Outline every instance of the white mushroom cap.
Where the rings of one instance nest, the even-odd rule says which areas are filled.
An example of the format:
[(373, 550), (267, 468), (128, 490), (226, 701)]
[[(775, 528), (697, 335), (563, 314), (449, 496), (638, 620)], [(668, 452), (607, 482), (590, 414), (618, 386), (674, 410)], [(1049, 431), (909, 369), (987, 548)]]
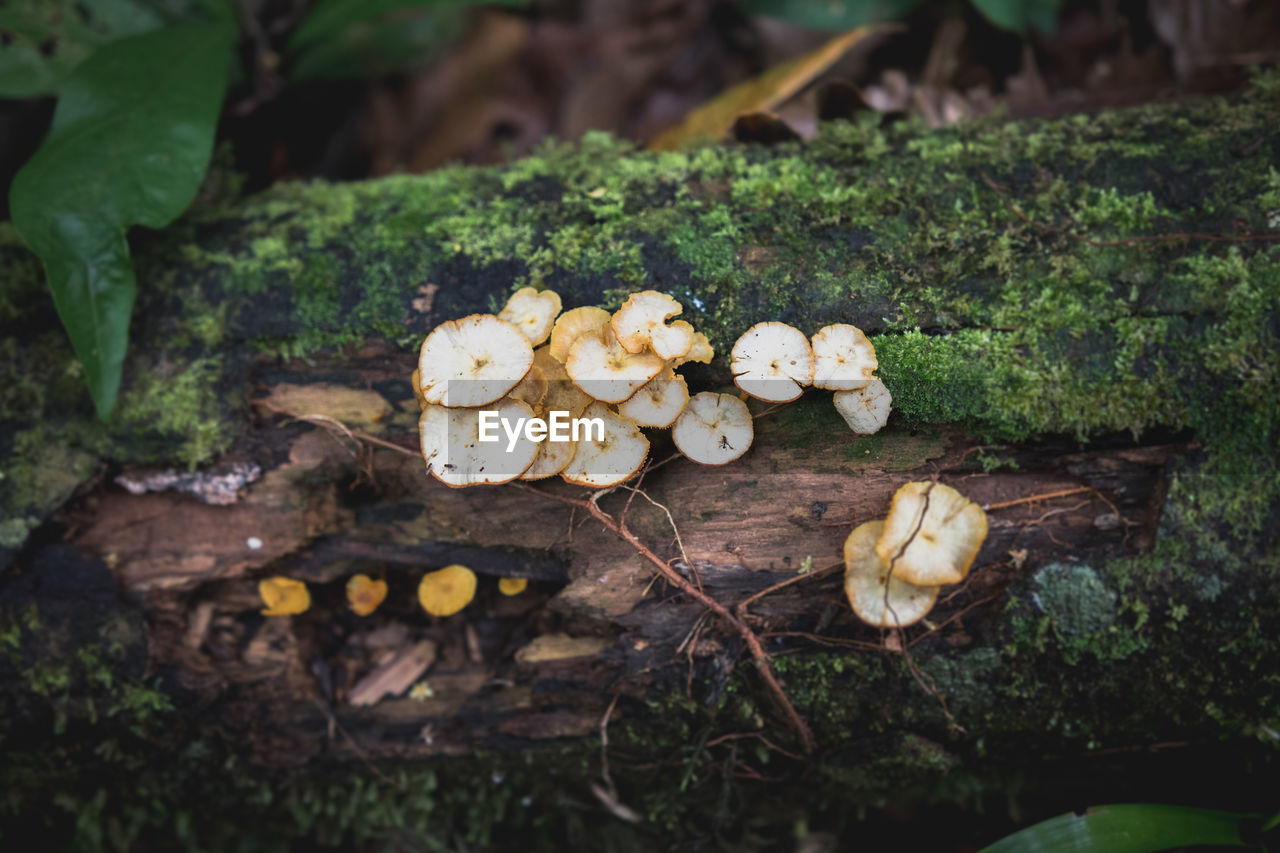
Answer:
[(562, 304), (560, 296), (551, 290), (539, 291), (532, 287), (524, 287), (516, 291), (510, 298), (498, 316), (502, 319), (515, 325), (529, 340), (532, 345), (536, 346), (546, 341), (552, 330), (555, 320), (561, 309)]
[(506, 398), (486, 408), (451, 408), (429, 404), (422, 412), (419, 422), (421, 452), (432, 475), (450, 487), (459, 488), (473, 485), (505, 483), (514, 480), (531, 465), (538, 451), (538, 444), (525, 438), (522, 432), (514, 447), (508, 452), (508, 439), (500, 425), (496, 432), (498, 441), (480, 442), (480, 412), (492, 410), (514, 427), (519, 418), (533, 418), (533, 410), (524, 402)]
[(878, 379), (873, 379), (863, 387), (850, 391), (837, 391), (832, 397), (836, 409), (854, 433), (873, 434), (884, 427), (892, 409), (892, 397), (886, 386)]
[(534, 366), (541, 370), (547, 383), (546, 393), (542, 402), (542, 407), (545, 412), (558, 411), (568, 412), (569, 417), (577, 417), (593, 400), (572, 382), (563, 364), (552, 356), (548, 347), (539, 347), (534, 354)]
[(672, 438), (677, 448), (690, 460), (706, 465), (722, 465), (741, 457), (753, 443), (753, 418), (745, 403), (735, 395), (702, 392), (692, 397), (672, 429)]
[(594, 402), (584, 412), (582, 417), (586, 419), (600, 418), (604, 426), (603, 440), (597, 440), (594, 431), (589, 437), (583, 436), (577, 443), (577, 450), (572, 461), (560, 474), (568, 483), (595, 488), (613, 486), (626, 481), (639, 472), (647, 457), (650, 443), (635, 423), (613, 411), (603, 403)]
[(694, 343), (694, 331), (691, 325), (683, 321), (677, 321), (670, 326), (665, 325), (665, 320), (682, 312), (682, 305), (669, 295), (653, 290), (647, 290), (631, 294), (611, 319), (611, 325), (621, 345), (629, 352), (640, 353), (650, 347), (660, 358), (669, 359), (685, 355)]
[(876, 547), (881, 559), (892, 566), (894, 577), (918, 586), (958, 583), (965, 578), (987, 535), (988, 526), (984, 511), (953, 488), (940, 483), (910, 482), (901, 487), (895, 494)]
[(803, 387), (812, 383), (814, 368), (813, 354), (808, 338), (796, 328), (783, 323), (770, 321), (756, 324), (746, 331), (735, 343), (732, 350), (730, 368), (738, 387), (753, 397), (772, 402), (789, 402), (803, 394)]
[(864, 333), (856, 327), (848, 324), (835, 324), (824, 327), (812, 337), (812, 348), (814, 359), (814, 387), (831, 390), (846, 391), (864, 387), (871, 378), (878, 365), (875, 349)]
[(673, 368), (689, 362), (696, 362), (706, 364), (710, 363), (714, 356), (714, 350), (707, 336), (700, 332), (695, 332), (693, 343), (688, 352), (681, 356), (670, 360), (669, 363)]
[(621, 346), (610, 327), (606, 327), (599, 335), (583, 335), (575, 342), (565, 365), (567, 373), (576, 385), (596, 400), (611, 403), (619, 403), (629, 398), (642, 386), (657, 375), (664, 367), (663, 360), (651, 352), (633, 354)]
[(669, 427), (681, 414), (689, 400), (687, 384), (683, 377), (675, 374), (668, 366), (657, 376), (644, 385), (629, 399), (618, 406), (619, 413), (633, 420), (640, 426), (662, 428)]
[(884, 525), (884, 521), (872, 521), (860, 525), (851, 532), (844, 545), (845, 576), (844, 581), (845, 592), (854, 613), (864, 622), (875, 627), (906, 627), (919, 621), (931, 610), (939, 594), (938, 586), (923, 587), (911, 585), (899, 579), (895, 568), (894, 576), (890, 577), (888, 564), (877, 553), (876, 544)]
[(533, 360), (532, 348), (524, 334), (513, 325), (492, 315), (477, 314), (440, 324), (426, 338), (421, 346), (418, 368), (422, 398), (429, 404), (453, 406), (484, 406), (500, 399), (526, 375)]
[[(527, 470), (521, 474), (519, 479), (529, 481), (544, 479), (561, 473), (571, 462), (576, 454), (577, 443), (573, 441), (559, 442), (545, 440), (537, 444), (538, 450), (533, 462)], [(544, 419), (548, 416), (544, 410), (538, 415)]]
[(550, 355), (561, 363), (567, 362), (572, 347), (578, 338), (584, 335), (598, 335), (610, 322), (610, 314), (603, 309), (592, 306), (585, 306), (566, 311), (555, 321), (550, 340)]

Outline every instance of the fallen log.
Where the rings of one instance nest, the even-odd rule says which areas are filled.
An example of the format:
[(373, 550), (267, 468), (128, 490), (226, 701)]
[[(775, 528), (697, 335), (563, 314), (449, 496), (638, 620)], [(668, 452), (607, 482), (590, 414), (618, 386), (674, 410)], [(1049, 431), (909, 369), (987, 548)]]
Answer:
[[(248, 760), (262, 828), (359, 838), (415, 816), (406, 791), (437, 805), (432, 831), (484, 837), (528, 824), (521, 801), (577, 803), (550, 835), (563, 842), (594, 812), (738, 839), (751, 814), (842, 827), (850, 808), (1000, 798), (1017, 783), (1034, 805), (1102, 791), (1079, 781), (1102, 765), (1155, 799), (1178, 783), (1181, 801), (1262, 809), (1259, 779), (1275, 780), (1280, 479), (1276, 463), (1280, 261), (1276, 86), (1264, 79), (1248, 95), (1037, 122), (987, 122), (942, 131), (833, 124), (813, 144), (647, 155), (598, 136), (509, 165), (347, 185), (286, 185), (249, 199), (206, 199), (177, 226), (134, 242), (142, 291), (119, 411), (110, 425), (95, 422), (32, 259), (3, 235), (6, 349), (13, 379), (2, 400), (4, 586), (0, 586), (6, 745), (53, 756), (16, 760), (4, 783), (14, 804), (66, 785), (76, 813), (127, 814), (132, 794), (97, 780), (144, 772), (167, 806), (114, 831), (171, 834), (175, 814), (213, 822), (249, 797), (215, 787), (207, 755)], [(851, 435), (822, 392), (758, 417), (753, 450), (724, 469), (691, 465), (658, 433), (645, 475), (593, 503), (565, 483), (449, 489), (427, 477), (415, 448), (414, 347), (438, 321), (497, 308), (514, 286), (549, 285), (573, 305), (617, 306), (629, 291), (648, 286), (674, 294), (721, 357), (690, 374), (693, 390), (726, 386), (725, 352), (753, 321), (783, 319), (811, 333), (828, 322), (853, 322), (871, 333), (896, 410), (888, 429), (870, 438)], [(859, 624), (841, 599), (840, 546), (854, 525), (884, 516), (895, 488), (912, 479), (946, 482), (988, 509), (992, 530), (971, 574), (920, 625), (889, 633)], [(455, 617), (427, 618), (413, 594), (422, 573), (460, 561), (482, 577), (477, 601)], [(349, 700), (361, 680), (408, 651), (431, 649), (421, 688), (369, 704)], [(277, 573), (307, 581), (314, 605), (299, 617), (261, 617), (256, 581)], [(391, 595), (372, 618), (347, 611), (342, 585), (357, 570), (387, 579)], [(400, 801), (396, 811), (329, 819), (356, 775), (371, 801)], [(161, 777), (155, 765), (195, 746), (205, 769)], [(499, 577), (531, 578), (524, 595), (501, 596)], [(426, 777), (456, 785), (456, 797), (423, 793)], [(738, 624), (771, 661), (755, 668)], [(483, 804), (492, 807), (481, 829), (459, 823)], [(715, 616), (681, 582), (725, 608)]]

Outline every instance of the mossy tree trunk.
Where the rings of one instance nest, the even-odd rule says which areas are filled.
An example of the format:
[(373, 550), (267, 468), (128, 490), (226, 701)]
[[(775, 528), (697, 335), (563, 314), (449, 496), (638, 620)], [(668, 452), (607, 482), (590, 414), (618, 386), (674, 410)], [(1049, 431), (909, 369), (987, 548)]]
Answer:
[[(764, 792), (774, 817), (819, 819), (891, 798), (959, 801), (1026, 785), (1094, 795), (1073, 780), (1097, 762), (1133, 771), (1154, 797), (1176, 778), (1212, 805), (1234, 789), (1206, 770), (1276, 774), (1280, 481), (1276, 463), (1280, 319), (1280, 104), (1271, 78), (1245, 96), (1042, 122), (977, 124), (939, 132), (839, 124), (808, 146), (645, 155), (597, 137), (498, 169), (461, 169), (363, 184), (284, 186), (249, 200), (208, 199), (178, 226), (134, 243), (143, 289), (120, 409), (111, 425), (94, 422), (32, 260), (4, 233), (6, 353), (14, 379), (3, 392), (5, 582), (0, 591), (8, 740), (46, 736), (69, 761), (93, 748), (106, 718), (142, 756), (174, 755), (216, 731), (259, 766), (316, 768), (339, 758), (385, 799), (411, 789), (432, 802), (413, 773), (491, 768), (463, 788), (510, 828), (526, 820), (519, 797), (577, 796), (590, 808), (718, 827)], [(817, 751), (807, 759), (730, 629), (661, 581), (633, 548), (562, 502), (513, 485), (452, 491), (430, 480), (412, 454), (417, 408), (408, 382), (417, 342), (439, 320), (494, 308), (519, 284), (548, 285), (574, 304), (617, 306), (628, 291), (651, 286), (674, 294), (721, 354), (753, 321), (783, 319), (811, 333), (828, 322), (852, 322), (871, 332), (896, 409), (888, 430), (867, 439), (849, 434), (822, 393), (760, 418), (752, 452), (723, 470), (670, 461), (601, 505), (727, 607), (808, 568), (815, 574), (752, 603), (748, 615), (794, 705), (816, 734)], [(923, 478), (949, 483), (990, 509), (991, 533), (968, 582), (947, 593), (928, 621), (898, 634), (862, 627), (843, 605), (836, 562), (854, 525), (883, 516), (898, 485)], [(430, 639), (429, 694), (352, 707), (351, 688), (387, 657)], [(481, 573), (480, 600), (458, 616), (429, 620), (413, 594), (422, 572), (455, 561)], [(308, 580), (314, 606), (291, 620), (260, 616), (256, 580), (274, 573)], [(343, 583), (355, 570), (387, 577), (392, 594), (376, 616), (359, 620), (344, 608)], [(288, 833), (337, 792), (317, 776), (293, 788)], [(597, 734), (607, 715), (615, 791), (589, 792), (600, 771)], [(352, 814), (323, 830), (364, 834), (403, 818)], [(727, 382), (724, 358), (691, 373), (691, 385), (713, 389)], [(154, 782), (176, 810), (205, 781)], [(532, 577), (525, 595), (499, 596), (494, 577)], [(21, 764), (29, 790), (64, 778)], [(88, 578), (84, 602), (50, 577)], [(750, 786), (729, 807), (715, 778)], [(566, 498), (582, 491), (557, 483), (536, 488)], [(99, 755), (102, 774), (135, 765)], [(284, 820), (263, 794), (263, 821)], [(657, 433), (653, 460), (673, 452)], [(816, 779), (840, 788), (815, 797)]]

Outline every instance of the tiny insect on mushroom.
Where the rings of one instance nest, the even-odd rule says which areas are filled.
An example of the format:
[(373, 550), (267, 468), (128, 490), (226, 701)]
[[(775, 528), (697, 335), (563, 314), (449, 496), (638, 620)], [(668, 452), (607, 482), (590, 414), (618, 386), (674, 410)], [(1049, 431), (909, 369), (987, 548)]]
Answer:
[(755, 324), (736, 341), (732, 349), (730, 370), (738, 387), (751, 396), (770, 402), (789, 402), (798, 398), (812, 381), (814, 373), (814, 359), (809, 339), (796, 328), (780, 322), (769, 321)]
[(672, 438), (678, 450), (688, 458), (700, 464), (716, 466), (726, 464), (742, 456), (751, 446), (753, 439), (753, 419), (745, 403), (734, 395), (702, 392), (690, 398), (688, 405), (672, 427)]
[(424, 575), (418, 587), (418, 600), (424, 611), (431, 615), (441, 617), (453, 615), (466, 607), (474, 599), (477, 581), (475, 574), (465, 566), (455, 564)]
[(885, 426), (892, 409), (892, 396), (886, 386), (878, 379), (872, 379), (864, 387), (849, 391), (838, 391), (833, 394), (833, 401), (835, 408), (853, 432), (868, 435), (877, 432)]
[(537, 346), (548, 339), (557, 316), (560, 312), (562, 304), (560, 296), (551, 290), (539, 291), (532, 287), (523, 287), (515, 292), (498, 315), (499, 318), (516, 326), (529, 340), (533, 346)]
[(422, 398), (431, 404), (453, 406), (484, 406), (501, 399), (526, 375), (533, 360), (533, 351), (528, 339), (517, 327), (492, 315), (477, 314), (440, 324), (424, 340), (420, 350), (418, 368)]
[(576, 385), (595, 400), (610, 403), (620, 403), (630, 398), (642, 386), (659, 374), (665, 365), (662, 359), (652, 352), (632, 353), (621, 346), (611, 328), (606, 326), (599, 335), (589, 334), (579, 337), (574, 343), (565, 366), (568, 374)]
[(349, 579), (345, 587), (346, 595), (350, 609), (360, 616), (367, 616), (376, 611), (386, 597), (388, 589), (386, 581), (380, 580), (374, 580), (364, 574), (356, 574)]
[(525, 578), (504, 577), (499, 579), (498, 586), (500, 592), (506, 596), (515, 596), (521, 594), (528, 587), (528, 580)]
[(812, 337), (811, 344), (814, 357), (814, 370), (813, 387), (837, 391), (848, 391), (863, 387), (872, 379), (878, 363), (874, 347), (864, 333), (856, 327), (848, 324), (835, 324), (824, 327)]
[(260, 581), (258, 585), (259, 596), (266, 607), (260, 613), (269, 616), (279, 616), (301, 614), (310, 608), (310, 594), (304, 582), (281, 576), (274, 576)]
[(941, 483), (909, 482), (896, 491), (876, 547), (881, 559), (893, 567), (894, 577), (917, 587), (959, 583), (965, 578), (987, 535), (988, 527), (985, 511), (951, 487)]
[(674, 373), (668, 366), (657, 376), (644, 385), (629, 399), (617, 406), (619, 413), (633, 420), (642, 427), (667, 428), (680, 416), (689, 400), (688, 386), (684, 378)]
[(615, 412), (601, 402), (594, 402), (583, 412), (583, 419), (600, 419), (603, 425), (603, 437), (594, 435), (579, 440), (574, 458), (561, 473), (562, 478), (569, 483), (594, 488), (602, 488), (617, 485), (636, 475), (644, 464), (648, 454), (649, 442), (634, 421)]
[(923, 619), (935, 604), (939, 593), (938, 586), (921, 587), (906, 583), (897, 577), (896, 567), (892, 577), (888, 565), (877, 552), (876, 545), (885, 523), (879, 520), (864, 523), (853, 530), (846, 539), (843, 550), (845, 566), (844, 589), (853, 612), (864, 622), (875, 627), (906, 627)]
[(429, 405), (422, 412), (419, 419), (420, 449), (425, 462), (432, 475), (449, 487), (457, 488), (485, 484), (500, 484), (514, 480), (530, 467), (538, 451), (538, 443), (529, 440), (521, 429), (514, 443), (510, 442), (503, 425), (489, 431), (492, 441), (481, 441), (482, 418), (514, 427), (521, 419), (528, 420), (534, 416), (532, 408), (524, 402), (505, 398), (487, 409), (457, 408)]
[(562, 364), (568, 360), (572, 346), (582, 335), (597, 335), (610, 323), (611, 315), (603, 309), (592, 306), (584, 306), (564, 312), (554, 324), (549, 343), (549, 354)]
[(611, 319), (611, 326), (621, 346), (631, 353), (641, 353), (649, 348), (662, 359), (671, 359), (684, 356), (694, 344), (694, 328), (686, 321), (676, 321), (668, 326), (666, 320), (681, 313), (683, 309), (680, 303), (669, 295), (651, 289), (631, 294)]

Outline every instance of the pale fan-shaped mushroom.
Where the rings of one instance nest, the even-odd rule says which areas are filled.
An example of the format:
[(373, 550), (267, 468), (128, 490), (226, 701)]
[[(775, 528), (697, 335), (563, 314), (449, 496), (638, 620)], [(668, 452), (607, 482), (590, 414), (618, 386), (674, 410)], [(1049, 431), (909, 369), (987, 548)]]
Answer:
[(522, 332), (511, 324), (492, 315), (477, 314), (440, 324), (426, 338), (421, 347), (418, 366), (420, 389), (424, 400), (429, 404), (452, 406), (484, 406), (500, 399), (526, 375), (533, 359), (532, 347)]
[(770, 321), (756, 324), (746, 331), (735, 343), (731, 352), (731, 369), (736, 385), (750, 395), (769, 402), (788, 402), (798, 398), (803, 392), (803, 387), (812, 383), (814, 368), (813, 353), (808, 339), (802, 332), (784, 323)]
[(864, 387), (872, 377), (878, 365), (875, 349), (864, 333), (856, 327), (848, 324), (834, 324), (825, 327), (813, 336), (811, 343), (814, 359), (813, 387), (837, 391), (847, 391)]
[(890, 576), (888, 565), (877, 552), (876, 543), (884, 526), (884, 521), (871, 521), (860, 525), (851, 532), (844, 545), (844, 559), (845, 565), (844, 588), (852, 610), (865, 623), (877, 627), (906, 627), (924, 618), (935, 603), (939, 593), (938, 586), (919, 587), (903, 582), (896, 575)]
[(864, 387), (850, 391), (837, 391), (833, 396), (833, 402), (837, 411), (853, 431), (860, 434), (872, 434), (884, 427), (892, 408), (892, 397), (886, 386), (878, 379), (872, 379)]
[(669, 427), (677, 419), (689, 400), (689, 395), (686, 381), (668, 366), (657, 376), (644, 385), (629, 399), (617, 406), (619, 413), (633, 420), (640, 426), (662, 428)]
[(749, 448), (753, 440), (753, 420), (745, 403), (733, 395), (702, 392), (691, 398), (672, 429), (672, 438), (677, 448), (690, 460), (706, 465), (722, 465), (741, 457)]
[(942, 483), (910, 482), (901, 487), (895, 494), (876, 547), (881, 559), (892, 566), (894, 577), (918, 587), (958, 583), (965, 578), (986, 537), (988, 526), (984, 510), (952, 488)]
[(567, 373), (576, 385), (593, 398), (602, 402), (619, 403), (629, 398), (642, 386), (658, 374), (664, 366), (663, 360), (652, 352), (632, 353), (621, 346), (610, 327), (606, 327), (599, 335), (590, 334), (579, 337), (572, 347), (569, 358), (565, 365)]
[[(538, 451), (538, 443), (528, 440), (522, 430), (512, 448), (501, 423), (505, 421), (513, 430), (521, 418), (533, 418), (533, 410), (524, 402), (505, 398), (498, 403), (486, 408), (452, 408), (430, 405), (422, 412), (419, 422), (421, 452), (432, 475), (450, 487), (458, 488), (475, 485), (504, 483), (515, 479), (531, 465)], [(499, 425), (488, 430), (488, 435), (497, 439), (490, 441), (480, 441), (481, 417), (489, 413), (497, 415), (486, 419)]]
[(539, 291), (532, 287), (524, 287), (516, 291), (510, 298), (498, 316), (502, 319), (515, 325), (529, 340), (534, 347), (546, 341), (551, 333), (555, 320), (561, 309), (562, 302), (558, 294), (550, 290)]
[(574, 384), (570, 378), (563, 364), (552, 356), (548, 347), (539, 347), (534, 354), (534, 366), (541, 370), (547, 383), (547, 391), (542, 404), (545, 412), (560, 411), (566, 412), (570, 418), (577, 417), (592, 402), (592, 398)]
[(695, 332), (692, 346), (684, 355), (670, 360), (669, 364), (674, 368), (686, 363), (693, 362), (706, 364), (710, 363), (714, 356), (714, 350), (707, 336), (700, 332)]
[(603, 309), (592, 306), (584, 306), (564, 312), (556, 321), (552, 330), (549, 346), (550, 355), (561, 363), (567, 362), (573, 344), (584, 335), (598, 335), (610, 322), (610, 314)]
[(683, 312), (681, 304), (669, 295), (653, 290), (647, 290), (631, 294), (611, 319), (611, 325), (620, 344), (630, 353), (640, 353), (649, 348), (662, 359), (671, 359), (686, 355), (694, 342), (694, 329), (688, 322), (677, 321), (668, 326), (666, 320)]
[(614, 412), (601, 402), (594, 402), (582, 414), (583, 419), (600, 419), (604, 427), (602, 438), (593, 433), (588, 437), (580, 438), (574, 458), (561, 474), (562, 478), (573, 484), (595, 488), (613, 486), (626, 481), (638, 473), (647, 458), (649, 442), (634, 422)]

